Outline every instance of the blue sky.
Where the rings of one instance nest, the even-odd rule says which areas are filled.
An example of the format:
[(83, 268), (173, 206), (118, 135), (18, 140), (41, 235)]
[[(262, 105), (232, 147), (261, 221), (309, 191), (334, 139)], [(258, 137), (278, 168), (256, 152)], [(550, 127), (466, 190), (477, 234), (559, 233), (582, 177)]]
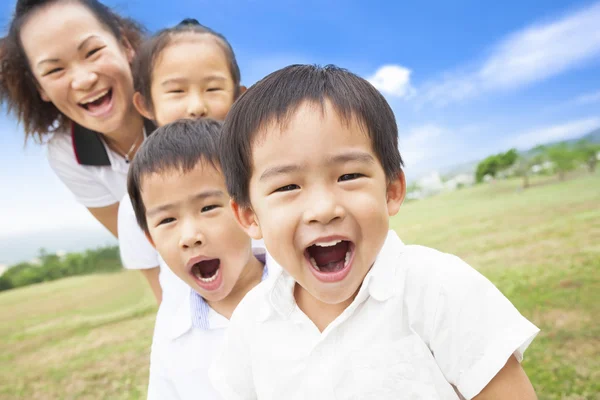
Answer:
[[(514, 146), (524, 148), (548, 141), (578, 136), (600, 126), (600, 2), (580, 1), (514, 1), (492, 2), (470, 1), (370, 2), (294, 0), (269, 1), (221, 0), (120, 1), (106, 1), (117, 10), (142, 22), (151, 31), (179, 22), (182, 18), (192, 17), (222, 33), (231, 41), (238, 58), (244, 84), (249, 85), (274, 70), (292, 63), (337, 64), (371, 80), (385, 95), (395, 111), (400, 129), (400, 147), (407, 164), (407, 175), (412, 179), (439, 167), (467, 162)], [(44, 157), (44, 149), (31, 142), (24, 150), (22, 134), (13, 118), (2, 115), (0, 119), (1, 185), (4, 194), (0, 198), (0, 236), (64, 228), (102, 229), (73, 198), (52, 173)], [(15, 1), (0, 0), (0, 24), (5, 29)]]

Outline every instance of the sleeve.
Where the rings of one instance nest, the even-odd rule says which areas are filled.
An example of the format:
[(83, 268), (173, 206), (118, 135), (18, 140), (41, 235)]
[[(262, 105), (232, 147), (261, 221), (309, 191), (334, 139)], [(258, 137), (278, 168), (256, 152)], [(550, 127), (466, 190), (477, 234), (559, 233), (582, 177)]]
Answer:
[(120, 200), (115, 197), (107, 187), (97, 180), (92, 172), (88, 168), (77, 163), (72, 146), (67, 135), (56, 134), (47, 144), (47, 157), (50, 165), (54, 172), (73, 194), (78, 202), (86, 207), (91, 208), (105, 207), (116, 203)]
[(159, 256), (157, 251), (151, 244), (137, 222), (131, 201), (127, 194), (120, 203), (118, 214), (118, 230), (120, 254), (123, 266), (127, 269), (147, 269), (154, 268), (159, 266)]
[(220, 349), (217, 353), (209, 370), (209, 377), (214, 388), (221, 396), (223, 399), (232, 400), (249, 400), (258, 398), (256, 392), (253, 381), (253, 377), (251, 357), (249, 343), (251, 341), (246, 339), (245, 334), (249, 333), (247, 317), (249, 313), (249, 305), (246, 297), (238, 306), (233, 314), (222, 345)]
[(422, 314), (433, 316), (429, 324), (430, 331), (427, 340), (438, 365), (448, 381), (456, 387), (465, 398), (470, 399), (477, 395), (495, 376), (503, 367), (512, 354), (520, 363), (523, 358), (523, 353), (540, 330), (518, 312), (509, 300), (485, 277), (457, 257), (446, 255), (447, 258), (439, 270), (429, 271), (430, 276), (437, 276), (439, 284), (433, 297), (438, 297), (430, 304), (436, 304), (435, 310), (422, 310)]

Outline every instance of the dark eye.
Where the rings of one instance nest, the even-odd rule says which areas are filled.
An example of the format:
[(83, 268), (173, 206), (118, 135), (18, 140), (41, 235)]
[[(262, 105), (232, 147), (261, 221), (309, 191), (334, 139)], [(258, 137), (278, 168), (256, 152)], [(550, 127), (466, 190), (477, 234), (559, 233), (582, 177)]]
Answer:
[(175, 90), (170, 90), (166, 93), (173, 93), (177, 94), (185, 92), (181, 89), (173, 89)]
[(167, 218), (166, 218), (160, 221), (158, 225), (162, 225), (170, 223), (175, 221), (175, 218), (169, 218), (171, 217)]
[(212, 210), (220, 206), (216, 205), (208, 205), (210, 206), (206, 206), (201, 209), (201, 212), (207, 212)]
[(219, 88), (208, 88), (207, 91), (210, 92), (219, 91), (223, 89)]
[(274, 191), (277, 192), (285, 192), (294, 190), (299, 189), (299, 186), (295, 184), (291, 184), (279, 188)]
[(63, 70), (63, 68), (55, 68), (51, 70), (42, 75), (42, 76), (46, 76), (57, 73), (58, 72)]
[(350, 174), (345, 174), (339, 177), (338, 180), (340, 182), (358, 179), (359, 178), (363, 176), (365, 176), (364, 175), (357, 173), (352, 173)]
[(86, 58), (88, 58), (96, 53), (102, 49), (104, 48), (102, 47), (97, 47), (99, 48), (95, 48), (90, 51), (86, 54)]

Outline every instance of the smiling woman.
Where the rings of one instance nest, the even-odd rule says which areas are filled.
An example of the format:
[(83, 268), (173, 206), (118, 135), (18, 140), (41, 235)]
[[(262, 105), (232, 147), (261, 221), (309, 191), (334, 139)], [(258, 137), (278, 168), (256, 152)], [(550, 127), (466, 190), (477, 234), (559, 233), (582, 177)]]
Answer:
[[(133, 105), (133, 81), (131, 63), (143, 38), (143, 28), (134, 21), (120, 16), (97, 0), (18, 0), (8, 34), (0, 43), (0, 103), (4, 103), (24, 127), (25, 139), (34, 138), (38, 142), (46, 143), (48, 160), (53, 170), (74, 195), (78, 202), (86, 206), (93, 216), (117, 237), (117, 220), (119, 203), (126, 192), (126, 177), (130, 161), (145, 138), (153, 129), (152, 124), (142, 118)], [(158, 298), (158, 268), (145, 271)]]
[(118, 203), (125, 193), (125, 183), (128, 163), (144, 138), (144, 121), (132, 105), (133, 85), (130, 64), (142, 39), (142, 28), (133, 21), (119, 16), (96, 0), (18, 0), (7, 36), (2, 39), (0, 55), (0, 102), (5, 103), (23, 125), (26, 139), (32, 137), (39, 142), (47, 142), (49, 162), (55, 172), (80, 202), (109, 230), (116, 235)]

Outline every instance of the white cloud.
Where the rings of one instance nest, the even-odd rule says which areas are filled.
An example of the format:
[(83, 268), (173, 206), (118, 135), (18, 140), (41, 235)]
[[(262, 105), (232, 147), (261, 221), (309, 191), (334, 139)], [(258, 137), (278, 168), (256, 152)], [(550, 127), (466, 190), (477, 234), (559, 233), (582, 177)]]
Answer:
[(421, 102), (432, 102), (439, 105), (444, 105), (454, 101), (473, 97), (483, 92), (518, 88), (557, 75), (591, 60), (600, 55), (600, 1), (591, 6), (546, 23), (532, 25), (507, 37), (491, 48), (488, 57), (469, 72), (456, 73), (426, 85)]
[(397, 97), (409, 97), (414, 94), (414, 89), (410, 84), (410, 80), (411, 70), (399, 65), (384, 65), (377, 70), (373, 75), (367, 78), (371, 84), (381, 92), (387, 95)]
[(405, 163), (408, 168), (413, 168), (421, 164), (434, 157), (439, 152), (440, 146), (440, 140), (446, 129), (434, 124), (427, 124), (410, 129), (406, 134), (400, 133), (399, 138), (399, 148)]
[(531, 148), (537, 145), (557, 141), (571, 139), (579, 137), (599, 127), (600, 127), (600, 117), (591, 117), (589, 118), (581, 119), (550, 126), (542, 127), (510, 137), (507, 141), (507, 146), (522, 149), (526, 149)]
[(587, 93), (579, 96), (575, 99), (575, 103), (579, 104), (580, 105), (592, 104), (593, 103), (600, 102), (600, 90), (592, 93)]

